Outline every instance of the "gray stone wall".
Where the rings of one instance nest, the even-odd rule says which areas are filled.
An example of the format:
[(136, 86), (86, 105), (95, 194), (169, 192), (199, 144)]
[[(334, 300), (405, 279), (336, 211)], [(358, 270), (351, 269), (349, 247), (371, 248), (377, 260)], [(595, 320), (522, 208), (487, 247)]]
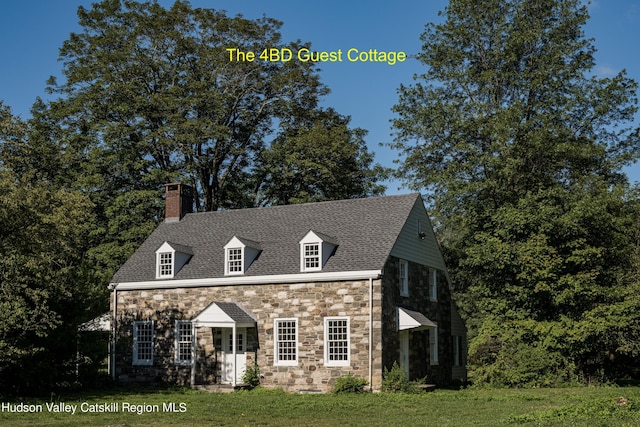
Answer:
[[(338, 377), (349, 373), (369, 379), (369, 280), (362, 281), (230, 286), (124, 291), (117, 291), (118, 338), (116, 348), (116, 376), (122, 380), (146, 380), (189, 385), (191, 367), (174, 365), (175, 320), (193, 318), (213, 302), (235, 302), (256, 318), (256, 327), (247, 330), (247, 367), (256, 361), (263, 377), (260, 385), (292, 392), (305, 390), (328, 392)], [(328, 367), (324, 365), (324, 319), (328, 316), (350, 316), (350, 367)], [(213, 330), (209, 328), (197, 328), (197, 361), (196, 384), (211, 384), (220, 380), (219, 352)], [(278, 318), (298, 318), (298, 366), (274, 366), (274, 321)], [(134, 320), (155, 320), (154, 359), (153, 366), (136, 366), (132, 364), (132, 326)], [(381, 280), (373, 280), (373, 342), (372, 386), (375, 391), (380, 388), (382, 376), (382, 302)]]
[(383, 366), (390, 370), (395, 360), (400, 363), (400, 346), (396, 307), (400, 306), (420, 312), (438, 325), (438, 351), (439, 357), (438, 364), (431, 364), (430, 353), (429, 331), (410, 331), (409, 346), (409, 375), (411, 380), (427, 377), (429, 383), (434, 383), (440, 386), (448, 386), (451, 382), (451, 375), (453, 363), (453, 346), (451, 336), (451, 296), (449, 286), (443, 271), (438, 270), (437, 275), (438, 290), (437, 301), (431, 301), (429, 294), (429, 268), (413, 262), (408, 262), (409, 296), (401, 296), (399, 286), (399, 269), (400, 259), (391, 256), (384, 267), (384, 275), (382, 280), (383, 298), (382, 302), (383, 310), (382, 324)]

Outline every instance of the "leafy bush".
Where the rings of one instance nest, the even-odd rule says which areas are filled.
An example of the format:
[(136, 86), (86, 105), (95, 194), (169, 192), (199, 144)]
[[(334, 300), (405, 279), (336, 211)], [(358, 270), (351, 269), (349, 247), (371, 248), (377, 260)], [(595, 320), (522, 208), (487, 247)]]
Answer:
[(242, 379), (243, 382), (248, 385), (252, 388), (259, 386), (260, 382), (260, 372), (258, 364), (254, 362), (253, 366), (247, 367)]
[(389, 392), (396, 392), (405, 391), (408, 384), (408, 381), (405, 369), (400, 367), (395, 360), (390, 371), (385, 367), (383, 372), (382, 391)]
[(383, 372), (382, 391), (394, 393), (396, 392), (411, 393), (417, 393), (421, 391), (419, 386), (427, 383), (427, 377), (412, 381), (409, 381), (407, 377), (406, 370), (398, 365), (398, 364), (395, 360), (390, 371), (385, 367)]
[(575, 364), (567, 354), (565, 332), (550, 322), (536, 322), (528, 320), (512, 320), (499, 323), (485, 322), (469, 350), (469, 360), (474, 372), (473, 380), (476, 385), (487, 385), (497, 387), (552, 387), (578, 385), (581, 379)]
[(361, 377), (355, 376), (350, 373), (346, 374), (348, 375), (337, 378), (335, 384), (333, 388), (333, 393), (361, 393), (364, 391), (364, 387), (368, 385), (368, 381)]

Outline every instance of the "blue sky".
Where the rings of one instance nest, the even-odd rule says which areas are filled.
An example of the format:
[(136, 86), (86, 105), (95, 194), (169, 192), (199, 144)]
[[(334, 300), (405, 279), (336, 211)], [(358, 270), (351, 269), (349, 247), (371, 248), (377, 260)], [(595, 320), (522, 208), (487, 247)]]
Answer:
[[(364, 8), (363, 3), (331, 0), (308, 2), (284, 0), (191, 0), (192, 6), (226, 10), (230, 15), (241, 14), (249, 19), (265, 15), (283, 21), (282, 34), (284, 39), (310, 41), (314, 50), (325, 51), (354, 48), (361, 50), (403, 51), (409, 54), (418, 53), (421, 45), (419, 38), (427, 22), (439, 22), (438, 12), (448, 4), (447, 0), (423, 0), (369, 1)], [(58, 58), (58, 50), (71, 32), (79, 32), (76, 13), (78, 6), (91, 7), (91, 0), (21, 0), (2, 3), (0, 7), (0, 37), (2, 41), (0, 69), (0, 99), (18, 115), (27, 118), (32, 104), (38, 96), (46, 99), (45, 82), (50, 75), (59, 75), (61, 68)], [(376, 161), (390, 167), (398, 154), (378, 143), (392, 141), (390, 124), (391, 108), (397, 101), (397, 89), (400, 84), (410, 84), (415, 73), (421, 72), (420, 64), (413, 59), (392, 66), (382, 63), (352, 63), (347, 61), (323, 64), (321, 74), (322, 81), (332, 90), (323, 103), (352, 118), (352, 125), (368, 129), (367, 144), (376, 154)], [(624, 68), (629, 76), (640, 83), (640, 2), (636, 0), (595, 0), (589, 4), (591, 19), (585, 28), (586, 35), (595, 39), (597, 67), (595, 71), (601, 77), (612, 76)], [(640, 181), (640, 164), (626, 169), (631, 181)], [(399, 182), (388, 183), (387, 195), (406, 192)], [(159, 0), (167, 8), (173, 1)], [(635, 120), (640, 123), (640, 113)]]

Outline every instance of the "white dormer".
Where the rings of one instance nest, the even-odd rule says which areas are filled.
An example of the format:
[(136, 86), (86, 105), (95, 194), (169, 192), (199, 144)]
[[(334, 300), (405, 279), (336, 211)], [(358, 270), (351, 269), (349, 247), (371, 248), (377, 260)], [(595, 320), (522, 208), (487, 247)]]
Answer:
[(259, 243), (246, 239), (235, 236), (224, 246), (225, 254), (225, 275), (240, 275), (245, 274), (250, 265), (256, 258), (260, 252), (261, 249)]
[(337, 245), (335, 239), (323, 234), (315, 232), (311, 229), (300, 241), (300, 260), (301, 264), (300, 271), (304, 272), (321, 271), (329, 258), (333, 253)]
[(156, 279), (169, 279), (174, 277), (189, 260), (193, 254), (192, 250), (188, 247), (171, 243), (165, 241), (156, 251)]

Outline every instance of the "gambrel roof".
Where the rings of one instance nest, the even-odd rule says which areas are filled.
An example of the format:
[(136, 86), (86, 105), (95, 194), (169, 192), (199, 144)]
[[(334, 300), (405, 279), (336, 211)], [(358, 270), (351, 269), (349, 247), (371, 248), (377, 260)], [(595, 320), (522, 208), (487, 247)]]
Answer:
[(323, 267), (321, 272), (340, 272), (374, 270), (382, 269), (414, 206), (418, 203), (424, 210), (420, 194), (415, 194), (334, 201), (293, 205), (186, 214), (179, 222), (162, 223), (120, 269), (113, 278), (113, 283), (154, 281), (156, 277), (156, 252), (165, 242), (189, 248), (192, 254), (190, 260), (177, 272), (172, 280), (219, 278), (224, 277), (225, 252), (223, 247), (235, 236), (240, 236), (260, 248), (260, 252), (243, 276), (259, 276), (300, 274), (300, 240), (311, 231), (320, 236), (330, 237), (336, 248)]

